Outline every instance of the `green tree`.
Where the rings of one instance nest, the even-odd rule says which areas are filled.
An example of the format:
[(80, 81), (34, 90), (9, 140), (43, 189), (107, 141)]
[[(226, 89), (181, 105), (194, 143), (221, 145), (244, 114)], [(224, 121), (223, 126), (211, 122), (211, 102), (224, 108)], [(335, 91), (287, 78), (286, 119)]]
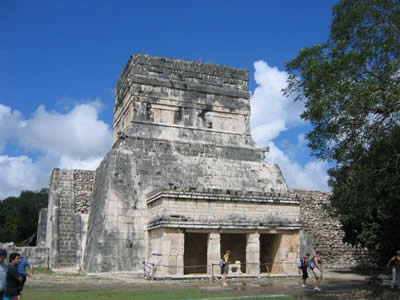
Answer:
[[(43, 189), (37, 192), (33, 191), (24, 191), (17, 197), (9, 197), (0, 202), (0, 242), (8, 242), (12, 241), (20, 244), (34, 236), (37, 230), (39, 212), (41, 208), (47, 207), (48, 199), (48, 189)], [(34, 245), (36, 240), (35, 237), (28, 245)]]
[(335, 167), (329, 171), (331, 188), (333, 192), (332, 204), (342, 223), (345, 231), (345, 241), (376, 251), (382, 258), (392, 255), (394, 250), (400, 248), (400, 145), (400, 0), (343, 0), (333, 7), (333, 19), (329, 38), (325, 43), (302, 49), (297, 57), (286, 64), (289, 73), (288, 86), (284, 92), (288, 95), (294, 95), (297, 101), (305, 101), (305, 110), (301, 117), (311, 122), (313, 129), (306, 135), (313, 155), (321, 159), (335, 162)]

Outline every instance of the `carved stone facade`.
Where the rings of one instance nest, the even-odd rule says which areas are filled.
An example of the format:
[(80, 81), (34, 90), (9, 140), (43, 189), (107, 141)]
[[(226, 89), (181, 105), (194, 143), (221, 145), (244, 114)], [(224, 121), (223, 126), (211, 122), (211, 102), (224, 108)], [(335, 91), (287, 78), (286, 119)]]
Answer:
[[(51, 179), (47, 226), (47, 244), (50, 249), (50, 264), (52, 268), (76, 268), (90, 273), (126, 271), (143, 272), (143, 261), (154, 266), (155, 277), (183, 276), (189, 274), (215, 274), (219, 272), (218, 261), (226, 250), (233, 250), (232, 260), (238, 274), (257, 275), (264, 273), (297, 274), (297, 262), (301, 253), (316, 246), (322, 248), (324, 237), (314, 240), (321, 228), (312, 228), (317, 221), (313, 219), (313, 199), (320, 199), (311, 192), (289, 191), (278, 165), (269, 163), (265, 158), (265, 149), (256, 148), (250, 134), (250, 95), (248, 91), (248, 71), (215, 65), (140, 55), (134, 55), (130, 59), (117, 85), (114, 125), (115, 138), (114, 145), (95, 172), (54, 169)], [(339, 226), (333, 225), (326, 230), (340, 231)], [(339, 256), (331, 255), (333, 263)]]

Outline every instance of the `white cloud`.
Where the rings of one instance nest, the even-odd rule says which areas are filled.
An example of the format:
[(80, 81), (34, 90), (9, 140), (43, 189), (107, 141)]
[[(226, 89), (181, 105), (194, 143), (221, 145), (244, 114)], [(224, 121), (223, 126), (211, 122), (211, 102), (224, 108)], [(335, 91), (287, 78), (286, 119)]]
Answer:
[(91, 170), (95, 170), (102, 160), (104, 156), (105, 155), (91, 157), (84, 159), (77, 158), (71, 157), (67, 155), (63, 155), (60, 159), (59, 167), (61, 168), (74, 169)]
[(98, 100), (84, 104), (77, 104), (68, 113), (61, 113), (54, 111), (47, 111), (44, 105), (39, 106), (31, 118), (25, 120), (21, 113), (6, 106), (0, 104), (0, 149), (5, 147), (6, 143), (12, 139), (27, 150), (39, 151), (42, 155), (35, 161), (26, 156), (10, 157), (2, 155), (0, 170), (4, 175), (0, 181), (0, 199), (10, 195), (18, 195), (22, 189), (39, 189), (48, 185), (49, 176), (52, 168), (88, 169), (95, 170), (107, 151), (111, 148), (113, 137), (112, 129), (106, 123), (99, 119), (99, 113), (101, 109), (101, 104)]
[(298, 134), (294, 142), (284, 141), (285, 152), (278, 148), (273, 141), (277, 137), (283, 132), (297, 126), (301, 126), (305, 125), (304, 121), (300, 118), (300, 114), (304, 111), (304, 106), (302, 102), (295, 102), (291, 99), (284, 96), (281, 91), (286, 87), (288, 74), (275, 67), (271, 67), (265, 61), (258, 61), (254, 63), (255, 71), (255, 79), (257, 86), (251, 96), (251, 129), (253, 138), (258, 146), (270, 145), (270, 152), (267, 156), (268, 160), (279, 165), (290, 188), (301, 188), (308, 189), (325, 190), (329, 189), (327, 184), (328, 178), (327, 172), (328, 163), (316, 160), (308, 162), (303, 166), (295, 161), (296, 154), (304, 153), (306, 142), (304, 134)]
[(11, 109), (10, 107), (0, 104), (0, 152), (1, 154), (4, 150), (6, 145), (6, 140), (16, 138), (16, 131), (20, 123), (21, 116), (20, 112)]
[(263, 61), (258, 61), (254, 63), (255, 71), (255, 80), (257, 85), (251, 97), (251, 125), (253, 137), (258, 145), (263, 145), (277, 137), (282, 131), (286, 131), (288, 127), (303, 124), (299, 116), (304, 109), (302, 102), (295, 102), (282, 95), (281, 89), (286, 86), (287, 72), (279, 71), (276, 67), (272, 67)]
[(42, 170), (39, 165), (33, 163), (31, 159), (26, 156), (10, 157), (6, 155), (0, 155), (0, 174), (3, 174), (0, 177), (0, 199), (4, 199), (8, 196), (16, 196), (23, 190), (35, 190), (39, 188), (46, 187), (48, 183), (48, 175), (45, 170)]
[(110, 148), (110, 141), (112, 141), (112, 133), (108, 125), (104, 122), (98, 119), (98, 115), (100, 108), (98, 101), (93, 103), (76, 105), (71, 111), (66, 114), (62, 114), (55, 112), (48, 112), (44, 106), (39, 106), (32, 119), (24, 121), (24, 127), (20, 128), (19, 139), (20, 144), (29, 149), (36, 149), (42, 151), (60, 155), (68, 155), (72, 157), (77, 157), (90, 158), (97, 155), (104, 154), (104, 149)]
[(289, 187), (292, 188), (300, 188), (312, 190), (329, 190), (328, 183), (328, 176), (327, 172), (329, 163), (317, 160), (311, 161), (302, 166), (291, 158), (277, 147), (273, 142), (269, 142), (270, 151), (267, 155), (268, 160), (279, 165), (286, 180)]

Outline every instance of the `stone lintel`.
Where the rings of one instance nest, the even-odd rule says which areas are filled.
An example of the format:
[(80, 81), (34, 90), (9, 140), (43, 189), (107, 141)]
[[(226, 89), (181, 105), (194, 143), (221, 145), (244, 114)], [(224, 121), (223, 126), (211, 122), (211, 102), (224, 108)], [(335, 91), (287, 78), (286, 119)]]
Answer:
[(282, 195), (279, 193), (270, 193), (254, 192), (246, 191), (246, 192), (227, 190), (213, 190), (213, 192), (191, 192), (169, 191), (159, 191), (152, 195), (148, 195), (147, 204), (148, 205), (154, 202), (163, 198), (183, 199), (198, 200), (210, 201), (247, 202), (255, 203), (278, 204), (282, 204), (298, 206), (300, 201), (294, 198), (287, 195)]
[[(227, 134), (231, 135), (244, 136), (244, 134), (242, 133), (231, 131), (224, 131), (212, 129), (189, 126), (176, 124), (163, 123), (157, 122), (143, 121), (139, 121), (135, 120), (137, 121), (131, 121), (132, 124), (143, 124), (158, 127), (167, 127), (180, 128), (191, 131), (203, 131), (221, 134)], [(254, 151), (260, 152), (264, 152), (266, 151), (259, 148), (249, 147), (232, 147), (232, 145), (231, 148), (247, 149)], [(145, 137), (133, 136), (128, 136), (126, 137), (133, 138), (141, 138), (145, 139)], [(189, 143), (187, 142), (180, 142), (183, 143)], [(146, 138), (149, 139), (153, 139), (151, 138)], [(167, 141), (171, 142), (170, 140)]]
[(224, 231), (229, 230), (233, 230), (242, 232), (245, 231), (255, 231), (253, 230), (262, 231), (267, 231), (271, 230), (282, 231), (297, 231), (301, 229), (301, 224), (286, 224), (288, 225), (279, 224), (257, 225), (249, 223), (233, 224), (214, 224), (199, 222), (175, 222), (168, 220), (169, 221), (164, 221), (150, 222), (147, 227), (148, 231), (160, 228), (186, 229), (192, 229), (215, 230)]

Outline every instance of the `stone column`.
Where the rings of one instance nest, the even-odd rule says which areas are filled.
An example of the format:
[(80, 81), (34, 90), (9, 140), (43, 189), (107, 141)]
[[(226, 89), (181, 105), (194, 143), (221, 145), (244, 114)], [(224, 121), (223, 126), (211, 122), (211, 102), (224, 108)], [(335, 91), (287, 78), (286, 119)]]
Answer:
[(163, 255), (162, 264), (168, 267), (161, 268), (164, 274), (161, 275), (172, 275), (183, 276), (184, 272), (184, 233), (180, 231), (171, 230), (167, 230), (164, 235), (164, 238), (161, 243), (162, 247), (161, 251)]
[(209, 235), (208, 239), (207, 258), (207, 266), (208, 264), (207, 271), (209, 275), (215, 274), (213, 275), (219, 274), (220, 269), (219, 266), (215, 265), (213, 266), (214, 270), (212, 270), (212, 264), (217, 264), (221, 258), (221, 252), (220, 254), (221, 249), (220, 242), (220, 234), (216, 232), (211, 232)]
[(281, 255), (282, 267), (282, 272), (285, 274), (297, 274), (297, 263), (299, 259), (299, 255), (298, 251), (299, 247), (299, 237), (300, 235), (298, 231), (296, 232), (289, 232), (282, 235), (281, 245), (281, 249), (280, 251)]
[(260, 237), (259, 233), (250, 233), (252, 234), (248, 234), (247, 238), (246, 253), (246, 273), (249, 275), (259, 275), (260, 273)]

